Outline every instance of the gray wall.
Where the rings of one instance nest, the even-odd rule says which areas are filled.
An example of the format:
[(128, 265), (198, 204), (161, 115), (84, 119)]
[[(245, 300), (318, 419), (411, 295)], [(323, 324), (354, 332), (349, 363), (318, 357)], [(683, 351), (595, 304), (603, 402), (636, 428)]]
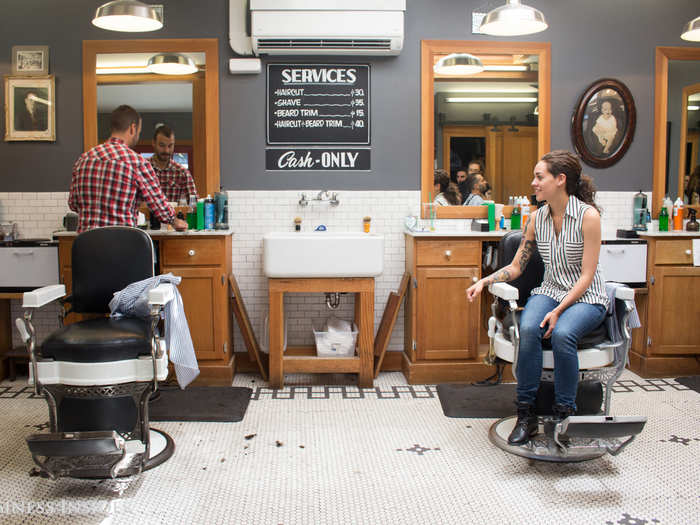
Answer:
[[(250, 190), (307, 188), (413, 190), (420, 186), (420, 39), (504, 40), (470, 34), (471, 10), (484, 4), (483, 0), (407, 0), (405, 48), (399, 57), (365, 58), (272, 59), (268, 62), (358, 62), (371, 64), (372, 120), (372, 173), (280, 173), (264, 171), (265, 129), (265, 75), (228, 75), (227, 60), (235, 56), (228, 45), (228, 2), (224, 0), (170, 0), (165, 3), (166, 28), (155, 33), (139, 35), (113, 33), (94, 28), (89, 22), (99, 1), (4, 0), (0, 9), (0, 31), (4, 45), (0, 45), (0, 73), (9, 75), (11, 46), (21, 44), (50, 45), (50, 72), (56, 75), (57, 117), (57, 141), (53, 143), (0, 143), (3, 170), (0, 176), (0, 191), (68, 191), (71, 167), (82, 146), (81, 49), (83, 39), (152, 38), (219, 38), (220, 62), (221, 179), (225, 188)], [(637, 106), (637, 127), (634, 141), (622, 161), (607, 170), (587, 169), (602, 190), (651, 189), (654, 47), (658, 45), (695, 46), (678, 38), (683, 24), (698, 15), (696, 0), (617, 0), (613, 2), (570, 0), (527, 0), (529, 4), (545, 11), (551, 29), (521, 39), (552, 42), (552, 148), (572, 148), (569, 129), (573, 107), (584, 89), (597, 78), (616, 77), (630, 88)]]

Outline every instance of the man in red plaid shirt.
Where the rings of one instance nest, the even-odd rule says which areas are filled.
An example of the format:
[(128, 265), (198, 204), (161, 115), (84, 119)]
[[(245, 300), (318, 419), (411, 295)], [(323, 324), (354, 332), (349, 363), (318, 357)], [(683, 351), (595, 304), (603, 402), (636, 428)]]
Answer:
[(170, 224), (179, 232), (187, 229), (186, 221), (176, 218), (175, 213), (162, 192), (156, 176), (150, 164), (130, 148), (138, 142), (141, 129), (141, 117), (131, 106), (122, 105), (113, 111), (111, 117), (111, 136), (105, 143), (97, 146), (82, 154), (74, 165), (68, 207), (79, 214), (78, 232), (104, 226), (115, 225), (135, 226), (137, 222), (137, 202), (143, 200), (162, 223)]
[(149, 160), (160, 182), (161, 189), (169, 202), (179, 202), (183, 200), (188, 204), (190, 195), (197, 197), (196, 185), (189, 170), (172, 160), (175, 146), (175, 133), (169, 126), (162, 124), (157, 127), (153, 139), (154, 154)]

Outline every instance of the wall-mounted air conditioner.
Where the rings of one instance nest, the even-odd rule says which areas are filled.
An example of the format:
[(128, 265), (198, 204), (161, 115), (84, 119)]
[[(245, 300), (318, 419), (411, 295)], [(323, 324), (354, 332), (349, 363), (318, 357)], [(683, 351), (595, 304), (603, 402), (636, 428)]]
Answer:
[(403, 47), (405, 0), (250, 0), (252, 51), (257, 55), (398, 55)]

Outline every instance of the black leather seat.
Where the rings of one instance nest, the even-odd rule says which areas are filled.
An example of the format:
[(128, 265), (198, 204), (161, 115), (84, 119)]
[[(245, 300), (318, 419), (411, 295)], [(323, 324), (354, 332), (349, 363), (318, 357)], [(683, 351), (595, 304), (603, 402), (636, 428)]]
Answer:
[(58, 361), (79, 362), (107, 362), (138, 358), (140, 355), (150, 356), (152, 333), (150, 323), (145, 323), (143, 319), (125, 318), (118, 319), (108, 318), (98, 318), (68, 325), (56, 331), (46, 338), (42, 345), (40, 354), (42, 358), (51, 358)]

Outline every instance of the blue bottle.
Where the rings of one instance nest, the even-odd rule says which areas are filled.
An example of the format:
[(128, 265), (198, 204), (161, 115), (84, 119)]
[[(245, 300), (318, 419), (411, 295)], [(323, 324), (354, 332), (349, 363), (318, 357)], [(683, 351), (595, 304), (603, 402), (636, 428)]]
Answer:
[(215, 204), (214, 199), (209, 194), (204, 202), (204, 230), (213, 230), (215, 222)]

